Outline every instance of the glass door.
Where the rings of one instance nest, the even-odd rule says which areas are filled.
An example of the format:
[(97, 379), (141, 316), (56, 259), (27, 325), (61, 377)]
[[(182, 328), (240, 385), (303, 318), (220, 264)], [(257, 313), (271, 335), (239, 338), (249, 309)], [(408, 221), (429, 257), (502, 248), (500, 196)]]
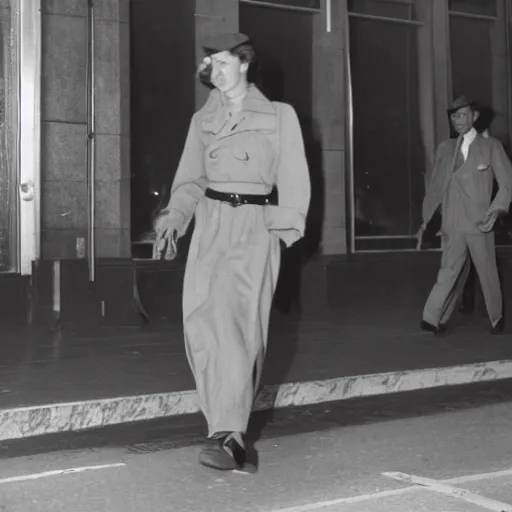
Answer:
[(413, 3), (405, 1), (353, 0), (348, 2), (349, 14), (349, 45), (352, 99), (353, 217), (353, 250), (360, 251), (413, 249), (416, 243), (414, 236), (421, 222), (421, 207), (424, 191), (425, 159), (420, 120), (418, 49), (418, 27), (422, 24), (416, 20)]
[(0, 0), (0, 271), (10, 271), (26, 275), (31, 273), (33, 262), (39, 258), (40, 250), (40, 141), (41, 41), (41, 0)]
[(0, 7), (0, 271), (8, 271), (16, 266), (17, 252), (17, 203), (16, 198), (17, 176), (16, 151), (17, 135), (17, 92), (18, 88), (16, 71), (17, 67), (16, 30), (16, 7), (11, 0), (0, 0)]
[[(350, 66), (350, 154), (352, 251), (415, 250), (415, 235), (421, 222), (421, 208), (427, 182), (432, 171), (435, 146), (450, 137), (450, 123), (447, 113), (448, 106), (455, 97), (465, 94), (475, 101), (481, 114), (476, 129), (498, 139), (512, 159), (512, 131), (511, 42), (509, 26), (511, 3), (507, 0), (348, 0), (349, 33), (347, 43)], [(512, 245), (512, 214), (498, 221), (496, 230), (497, 244)], [(436, 234), (441, 218), (437, 214), (432, 238), (429, 248), (439, 248), (439, 238)]]
[[(507, 23), (507, 4), (505, 0), (448, 0), (449, 13), (451, 76), (451, 87), (453, 96), (467, 95), (475, 102), (480, 112), (480, 117), (476, 124), (477, 131), (487, 132), (502, 143), (508, 155), (512, 160), (511, 132), (510, 128), (511, 118), (510, 114), (511, 104), (510, 59), (509, 37)], [(495, 231), (497, 245), (512, 245), (512, 213), (498, 220)]]

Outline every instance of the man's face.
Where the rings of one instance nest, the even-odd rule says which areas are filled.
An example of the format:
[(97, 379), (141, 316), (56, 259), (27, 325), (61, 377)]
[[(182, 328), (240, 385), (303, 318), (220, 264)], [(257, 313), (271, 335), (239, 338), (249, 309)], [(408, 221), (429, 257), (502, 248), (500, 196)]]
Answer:
[(450, 117), (452, 124), (454, 128), (458, 134), (463, 135), (471, 130), (472, 127), (478, 116), (478, 113), (472, 110), (471, 106), (465, 106), (452, 113)]
[(237, 87), (243, 80), (248, 67), (247, 63), (241, 63), (239, 58), (226, 51), (224, 51), (211, 55), (212, 66), (211, 81), (213, 85), (223, 93), (227, 93)]

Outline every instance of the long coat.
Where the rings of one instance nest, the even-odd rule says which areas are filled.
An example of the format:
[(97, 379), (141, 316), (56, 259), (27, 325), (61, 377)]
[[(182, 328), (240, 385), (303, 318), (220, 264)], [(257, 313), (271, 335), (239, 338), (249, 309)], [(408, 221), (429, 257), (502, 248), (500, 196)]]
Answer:
[[(270, 102), (255, 86), (250, 86), (238, 121), (231, 120), (223, 105), (220, 92), (213, 90), (203, 108), (193, 116), (180, 163), (172, 187), (168, 210), (172, 225), (178, 227), (178, 235), (182, 237), (195, 214), (195, 227), (188, 255), (184, 282), (183, 317), (186, 348), (190, 365), (195, 378), (201, 407), (207, 419), (210, 434), (221, 431), (245, 431), (259, 380), (266, 347), (270, 310), (280, 265), (280, 239), (288, 247), (304, 236), (305, 224), (310, 198), (310, 181), (300, 126), (294, 109), (287, 104)], [(269, 193), (275, 185), (278, 190), (278, 205), (245, 205), (237, 207), (204, 197), (206, 187), (241, 193), (254, 187), (253, 193)]]

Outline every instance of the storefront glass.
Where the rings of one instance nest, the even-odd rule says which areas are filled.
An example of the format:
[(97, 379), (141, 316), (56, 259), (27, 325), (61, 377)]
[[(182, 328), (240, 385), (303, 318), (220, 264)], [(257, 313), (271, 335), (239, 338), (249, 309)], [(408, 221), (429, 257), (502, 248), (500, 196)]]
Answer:
[(16, 236), (17, 207), (15, 195), (16, 185), (16, 160), (17, 100), (17, 70), (16, 26), (15, 22), (16, 18), (15, 6), (11, 0), (0, 0), (0, 271), (10, 270), (14, 265), (14, 259), (16, 255)]
[[(416, 244), (415, 234), (421, 223), (421, 206), (430, 173), (436, 144), (449, 137), (450, 129), (446, 108), (455, 97), (463, 94), (469, 96), (478, 104), (481, 114), (477, 129), (499, 139), (511, 157), (510, 37), (507, 32), (507, 0), (447, 0), (436, 2), (428, 0), (348, 0), (350, 77), (352, 120), (351, 132), (352, 232), (352, 247), (354, 251), (413, 250)], [(509, 215), (497, 225), (497, 240), (499, 244), (512, 244), (512, 226)]]

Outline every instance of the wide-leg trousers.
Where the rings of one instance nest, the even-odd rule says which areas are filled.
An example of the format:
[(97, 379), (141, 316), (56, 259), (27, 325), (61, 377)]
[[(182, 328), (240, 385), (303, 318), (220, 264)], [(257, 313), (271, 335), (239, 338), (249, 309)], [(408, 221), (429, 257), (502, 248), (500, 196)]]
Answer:
[(497, 268), (494, 237), (494, 233), (471, 235), (458, 232), (454, 232), (444, 235), (444, 248), (442, 254), (441, 267), (438, 273), (437, 280), (427, 300), (423, 314), (423, 320), (433, 325), (438, 326), (447, 322), (460, 299), (470, 268), (470, 258), (472, 259), (480, 282), (488, 314), (492, 325), (496, 325), (502, 317), (503, 309), (502, 292)]

